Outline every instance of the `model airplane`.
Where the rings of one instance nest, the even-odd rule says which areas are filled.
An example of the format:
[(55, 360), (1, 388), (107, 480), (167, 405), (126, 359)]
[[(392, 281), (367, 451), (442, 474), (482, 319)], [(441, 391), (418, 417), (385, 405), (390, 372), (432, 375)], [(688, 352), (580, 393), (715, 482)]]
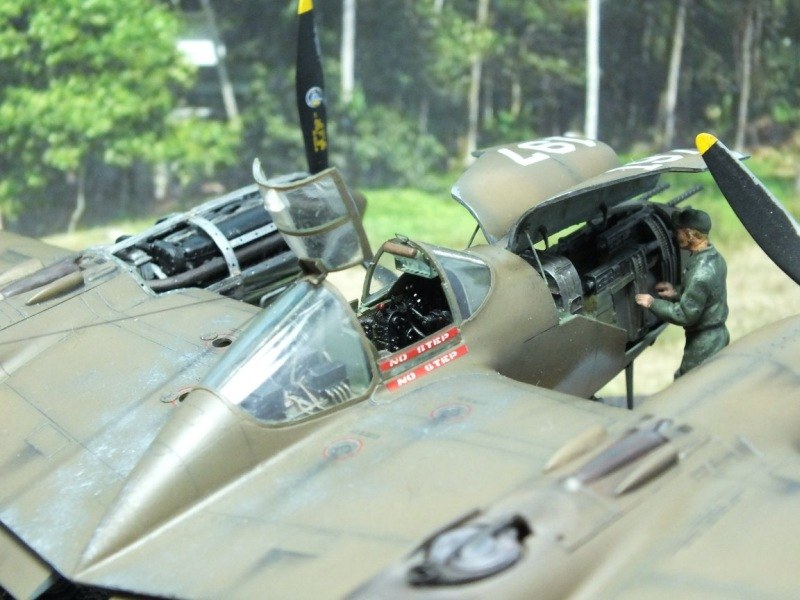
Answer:
[[(798, 527), (794, 518), (800, 487), (798, 364), (800, 357), (800, 317), (791, 317), (742, 339), (648, 402), (648, 414), (618, 420), (596, 414), (591, 425), (566, 426), (577, 435), (551, 435), (546, 426), (530, 424), (531, 441), (561, 437), (563, 445), (549, 456), (530, 450), (525, 475), (513, 486), (497, 490), (493, 503), (477, 504), (424, 537), (416, 548), (359, 589), (354, 597), (450, 598), (456, 596), (519, 598), (660, 598), (672, 596), (699, 598), (791, 598), (800, 586)], [(697, 143), (722, 192), (755, 240), (796, 283), (800, 283), (800, 226), (758, 180), (713, 136), (701, 133)], [(538, 414), (541, 420), (550, 419), (551, 406)], [(508, 428), (519, 435), (521, 427)]]
[[(297, 255), (311, 273), (256, 316), (253, 306), (197, 290), (154, 296), (131, 278), (106, 273), (114, 261), (98, 262), (87, 292), (23, 307), (27, 292), (3, 302), (3, 313), (17, 316), (2, 332), (2, 435), (0, 439), (0, 584), (14, 596), (34, 597), (54, 586), (77, 586), (81, 592), (162, 597), (464, 597), (650, 597), (671, 593), (710, 595), (745, 590), (757, 597), (791, 597), (800, 581), (795, 562), (800, 548), (793, 518), (800, 484), (796, 444), (800, 412), (796, 399), (800, 322), (796, 317), (741, 340), (649, 402), (646, 416), (508, 378), (538, 368), (550, 388), (585, 391), (602, 380), (595, 366), (626, 360), (598, 342), (557, 335), (572, 319), (591, 321), (607, 337), (601, 320), (569, 310), (538, 272), (546, 270), (511, 252), (515, 239), (461, 253), (396, 238), (383, 246), (357, 311), (325, 280), (324, 273), (355, 248), (336, 178), (327, 173), (310, 182), (264, 185), (279, 227), (291, 223)], [(757, 202), (775, 211), (762, 185), (739, 185), (744, 168), (719, 142), (703, 139), (704, 156), (732, 204)], [(308, 231), (298, 227), (313, 195), (334, 223)], [(641, 185), (641, 176), (618, 181), (619, 173), (592, 178), (579, 189), (596, 191)], [(237, 340), (199, 334), (223, 319), (240, 319)], [(561, 370), (551, 376), (520, 352), (533, 342), (540, 366), (559, 347)], [(613, 209), (592, 227), (622, 224), (649, 205)], [(182, 369), (206, 373), (199, 385), (176, 391)], [(94, 346), (105, 364), (87, 368), (83, 351)], [(796, 248), (788, 214), (776, 226)], [(320, 255), (319, 235), (342, 242)], [(558, 196), (584, 199), (583, 191)], [(511, 310), (520, 301), (533, 308)]]
[[(454, 196), (476, 216), (489, 244), (458, 252), (398, 237), (381, 246), (367, 275), (360, 302), (349, 302), (327, 280), (327, 273), (361, 262), (369, 253), (353, 196), (336, 170), (309, 155), (310, 176), (268, 179), (256, 164), (254, 172), (269, 218), (251, 237), (229, 225), (228, 201), (156, 227), (157, 232), (73, 255), (14, 235), (2, 238), (4, 276), (0, 314), (0, 585), (12, 595), (24, 598), (67, 587), (81, 593), (169, 597), (326, 597), (422, 594), (537, 595), (612, 589), (617, 574), (631, 546), (645, 558), (659, 552), (664, 527), (690, 541), (733, 532), (714, 528), (746, 492), (726, 478), (744, 471), (769, 500), (777, 484), (787, 504), (798, 481), (790, 435), (774, 429), (796, 425), (796, 409), (782, 398), (780, 420), (769, 411), (717, 406), (727, 397), (758, 386), (786, 394), (798, 353), (796, 333), (767, 333), (735, 346), (698, 371), (717, 375), (688, 377), (652, 405), (667, 419), (651, 419), (585, 400), (655, 339), (662, 327), (634, 306), (633, 295), (658, 280), (676, 281), (679, 257), (668, 219), (673, 203), (653, 203), (660, 175), (671, 170), (700, 172), (708, 161), (729, 200), (765, 194), (760, 184), (742, 185), (740, 164), (717, 142), (695, 151), (676, 151), (621, 166), (611, 148), (589, 139), (550, 138), (487, 150), (454, 186)], [(292, 277), (306, 275), (280, 295), (262, 285), (266, 270), (242, 278), (245, 247), (257, 244), (273, 224), (291, 250)], [(327, 144), (317, 91), (299, 93), (310, 112), (310, 152), (324, 151)], [(232, 197), (232, 218), (262, 209), (255, 187)], [(300, 0), (301, 34), (310, 32), (311, 1)], [(798, 580), (777, 570), (771, 580), (778, 591)], [(177, 258), (196, 256), (171, 276), (162, 266)], [(160, 241), (174, 245), (152, 266)], [(676, 496), (684, 503), (673, 516), (667, 500)], [(663, 524), (648, 537), (638, 525)], [(211, 254), (183, 252), (204, 244)], [(621, 443), (602, 445), (629, 430)], [(775, 534), (795, 537), (789, 526)], [(555, 521), (536, 521), (546, 511)]]

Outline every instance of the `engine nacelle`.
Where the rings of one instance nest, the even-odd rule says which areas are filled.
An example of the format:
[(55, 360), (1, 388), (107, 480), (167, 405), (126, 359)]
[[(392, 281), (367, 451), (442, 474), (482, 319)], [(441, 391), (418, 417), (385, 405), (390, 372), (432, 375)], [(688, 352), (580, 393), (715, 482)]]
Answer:
[(274, 224), (257, 186), (252, 185), (205, 203), (187, 212), (165, 218), (152, 227), (135, 235), (122, 238), (109, 248), (110, 253), (127, 264), (147, 287), (158, 293), (186, 287), (200, 287), (255, 304), (264, 305), (300, 274), (300, 265)]

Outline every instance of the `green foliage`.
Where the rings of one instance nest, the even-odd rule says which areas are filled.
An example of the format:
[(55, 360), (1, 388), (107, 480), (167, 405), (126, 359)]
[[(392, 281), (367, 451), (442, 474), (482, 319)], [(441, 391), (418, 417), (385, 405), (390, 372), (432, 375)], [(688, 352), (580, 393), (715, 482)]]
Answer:
[(245, 147), (250, 150), (245, 153), (246, 173), (249, 178), (251, 160), (258, 156), (268, 174), (283, 173), (307, 169), (302, 138), (298, 121), (292, 70), (289, 66), (269, 69), (266, 64), (258, 63), (253, 65), (248, 85), (244, 91), (243, 97), (247, 107), (243, 115), (243, 121), (245, 136)]
[(230, 160), (232, 142), (238, 132), (194, 120), (180, 123), (167, 120), (176, 105), (176, 95), (193, 83), (193, 70), (177, 55), (178, 18), (165, 4), (145, 0), (7, 0), (0, 11), (0, 138), (4, 139), (0, 155), (4, 179), (0, 189), (0, 201), (7, 212), (24, 189), (29, 193), (86, 168), (90, 159), (106, 164), (126, 166), (137, 160), (153, 161), (167, 158), (183, 165), (193, 161), (207, 167)]
[(364, 225), (373, 248), (377, 248), (383, 242), (399, 233), (414, 239), (453, 248), (464, 248), (473, 232), (476, 224), (474, 219), (465, 208), (458, 204), (450, 197), (448, 192), (433, 193), (411, 188), (378, 188), (364, 190), (367, 201), (367, 210), (364, 217)]
[(177, 176), (183, 186), (195, 179), (213, 177), (219, 167), (235, 164), (239, 158), (236, 152), (240, 144), (241, 132), (241, 122), (205, 121), (182, 118), (170, 118), (166, 122), (165, 136), (149, 149), (142, 149), (142, 156), (149, 156), (153, 159), (168, 164), (171, 168), (173, 174)]
[[(782, 0), (767, 4), (764, 17), (766, 22), (761, 33), (761, 47), (760, 58), (763, 65), (756, 84), (758, 92), (755, 114), (766, 115), (778, 125), (777, 131), (764, 131), (764, 127), (759, 127), (759, 138), (764, 138), (764, 134), (777, 133), (779, 139), (787, 134), (786, 129), (797, 129), (800, 123), (800, 80), (800, 2)], [(768, 143), (776, 141), (773, 134), (770, 139), (763, 140)]]
[[(166, 163), (185, 189), (212, 175), (229, 188), (251, 183), (250, 161), (258, 155), (269, 174), (306, 169), (294, 92), (296, 17), (294, 4), (257, 0), (213, 1), (242, 118), (234, 124), (173, 118), (196, 76), (174, 49), (184, 15), (172, 9), (190, 4), (147, 0), (6, 0), (0, 6), (0, 210), (5, 213), (49, 202), (62, 202), (75, 191), (76, 174), (88, 167), (89, 186), (109, 192), (108, 165), (121, 165), (115, 172), (128, 180), (143, 162)], [(477, 0), (399, 0), (395, 2), (358, 2), (356, 33), (356, 100), (345, 107), (339, 97), (342, 2), (316, 2), (315, 10), (327, 80), (331, 159), (354, 185), (447, 188), (435, 180), (464, 152), (471, 58), (478, 53), (482, 58), (478, 147), (582, 130), (584, 107), (586, 0), (491, 0), (487, 26), (476, 25)], [(676, 145), (689, 146), (698, 130), (710, 130), (731, 143), (739, 109), (743, 15), (752, 9), (758, 10), (748, 142), (783, 146), (783, 169), (789, 169), (800, 150), (797, 142), (789, 143), (800, 126), (800, 0), (705, 0), (689, 4), (676, 118)], [(621, 152), (658, 148), (659, 128), (678, 3), (673, 0), (601, 3), (601, 58), (600, 137)]]
[(383, 105), (367, 107), (358, 97), (348, 108), (337, 111), (347, 115), (331, 128), (331, 133), (341, 151), (333, 155), (333, 162), (344, 167), (347, 174), (362, 185), (412, 185), (422, 188), (430, 187), (429, 174), (444, 167), (446, 151), (433, 136), (418, 131), (418, 124), (396, 109)]

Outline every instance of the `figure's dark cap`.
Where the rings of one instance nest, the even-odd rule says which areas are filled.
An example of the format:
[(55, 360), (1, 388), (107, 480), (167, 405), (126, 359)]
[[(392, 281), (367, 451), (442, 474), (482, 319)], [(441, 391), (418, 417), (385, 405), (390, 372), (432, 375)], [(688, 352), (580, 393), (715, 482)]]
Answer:
[(686, 228), (693, 229), (705, 234), (709, 234), (711, 227), (711, 220), (709, 215), (703, 211), (687, 207), (687, 208), (674, 212), (672, 216), (672, 223), (677, 228)]

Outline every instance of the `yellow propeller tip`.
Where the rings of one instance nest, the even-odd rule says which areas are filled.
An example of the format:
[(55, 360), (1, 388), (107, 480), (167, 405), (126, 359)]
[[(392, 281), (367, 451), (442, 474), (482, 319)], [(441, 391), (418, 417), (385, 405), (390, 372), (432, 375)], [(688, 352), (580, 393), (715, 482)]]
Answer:
[(703, 154), (712, 146), (717, 143), (717, 139), (714, 135), (707, 133), (701, 133), (696, 136), (696, 146), (700, 153)]
[(297, 15), (302, 14), (311, 11), (313, 8), (313, 0), (298, 0), (298, 10)]

